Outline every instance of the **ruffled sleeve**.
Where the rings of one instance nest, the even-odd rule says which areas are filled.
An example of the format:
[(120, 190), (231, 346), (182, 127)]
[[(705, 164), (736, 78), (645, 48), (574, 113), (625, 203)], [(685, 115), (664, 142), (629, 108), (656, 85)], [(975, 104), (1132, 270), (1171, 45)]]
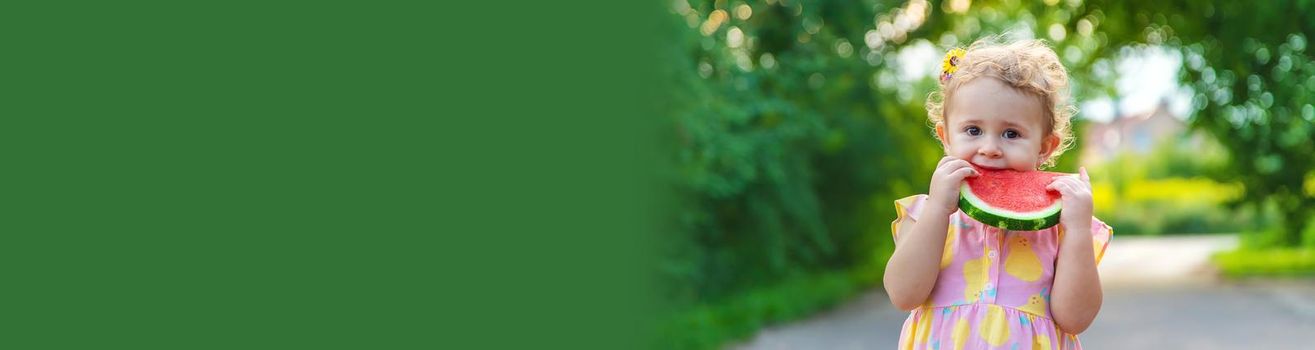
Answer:
[(1113, 236), (1113, 228), (1102, 221), (1094, 217), (1093, 217), (1091, 230), (1093, 237), (1094, 256), (1097, 264), (1099, 264)]
[(911, 222), (917, 220), (923, 204), (928, 196), (924, 194), (920, 194), (903, 198), (895, 201), (895, 208), (897, 212), (897, 216), (891, 225), (892, 236), (898, 243), (898, 234), (901, 222), (907, 218)]

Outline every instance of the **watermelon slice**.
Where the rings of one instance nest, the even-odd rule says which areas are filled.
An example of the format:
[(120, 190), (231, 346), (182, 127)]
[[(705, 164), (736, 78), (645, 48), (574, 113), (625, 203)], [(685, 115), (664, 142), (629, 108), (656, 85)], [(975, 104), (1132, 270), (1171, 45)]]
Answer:
[(1071, 176), (1072, 174), (1038, 171), (1019, 171), (1008, 169), (990, 169), (974, 166), (980, 175), (966, 178), (961, 187), (959, 209), (974, 219), (985, 224), (1008, 230), (1035, 231), (1051, 227), (1059, 223), (1061, 207), (1060, 193), (1045, 188), (1055, 176)]

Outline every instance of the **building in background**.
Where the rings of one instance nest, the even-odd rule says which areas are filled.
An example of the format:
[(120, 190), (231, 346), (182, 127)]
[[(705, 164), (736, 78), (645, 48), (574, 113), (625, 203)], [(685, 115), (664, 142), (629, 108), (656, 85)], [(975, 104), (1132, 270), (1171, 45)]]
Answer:
[[(1133, 114), (1117, 114), (1112, 121), (1107, 123), (1091, 122), (1081, 137), (1082, 146), (1081, 163), (1088, 166), (1101, 164), (1121, 154), (1148, 155), (1167, 138), (1181, 138), (1188, 130), (1188, 125), (1184, 120), (1172, 113), (1168, 99), (1162, 99), (1156, 107), (1149, 111)], [(1194, 133), (1190, 137), (1182, 138), (1182, 142), (1200, 145), (1201, 135)]]

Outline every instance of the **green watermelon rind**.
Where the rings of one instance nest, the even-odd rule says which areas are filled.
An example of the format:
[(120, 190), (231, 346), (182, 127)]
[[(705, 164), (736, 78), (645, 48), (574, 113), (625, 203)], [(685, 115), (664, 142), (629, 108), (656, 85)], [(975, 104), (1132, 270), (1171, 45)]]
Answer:
[(973, 193), (966, 182), (961, 187), (959, 204), (960, 210), (974, 219), (985, 224), (1008, 230), (1025, 231), (1034, 231), (1049, 228), (1059, 223), (1061, 207), (1061, 203), (1058, 199), (1049, 207), (1038, 211), (1027, 213), (1014, 212), (1009, 210), (992, 207)]

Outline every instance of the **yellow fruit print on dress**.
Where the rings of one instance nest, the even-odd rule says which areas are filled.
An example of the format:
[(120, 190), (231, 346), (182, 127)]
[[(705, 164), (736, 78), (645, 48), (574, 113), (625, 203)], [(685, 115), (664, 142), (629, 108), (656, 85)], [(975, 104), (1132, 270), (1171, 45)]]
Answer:
[(968, 320), (965, 318), (961, 318), (956, 322), (952, 336), (954, 343), (954, 350), (962, 350), (969, 335), (970, 330)]
[(1041, 294), (1046, 291), (1044, 290), (1030, 296), (1027, 303), (1016, 308), (1022, 311), (1035, 315), (1042, 316), (1046, 316), (1046, 308), (1044, 296)]
[(956, 225), (948, 225), (948, 232), (943, 250), (942, 259), (939, 268), (944, 269), (950, 265), (954, 258), (954, 251), (956, 246), (955, 244), (959, 233)]
[(1008, 255), (1005, 261), (1005, 271), (1019, 280), (1030, 282), (1038, 280), (1042, 274), (1042, 268), (1035, 252), (1032, 248), (1030, 240), (1022, 235), (1016, 235), (1009, 239), (1008, 250)]
[(988, 305), (985, 317), (980, 323), (978, 333), (987, 343), (993, 346), (999, 346), (1005, 343), (1009, 338), (1009, 326), (1004, 309), (998, 305)]
[(968, 260), (964, 264), (963, 274), (965, 282), (965, 287), (964, 294), (966, 303), (973, 303), (979, 300), (984, 291), (988, 276), (987, 268), (989, 265), (989, 260), (988, 255), (984, 253), (980, 258)]
[(1046, 350), (1050, 350), (1051, 348), (1050, 338), (1043, 334), (1037, 334), (1033, 339), (1033, 349)]
[(916, 345), (914, 345), (918, 348), (925, 348), (927, 343), (929, 339), (929, 336), (932, 332), (931, 327), (931, 323), (932, 317), (928, 315), (921, 318), (918, 322), (916, 328), (920, 334), (917, 338)]

